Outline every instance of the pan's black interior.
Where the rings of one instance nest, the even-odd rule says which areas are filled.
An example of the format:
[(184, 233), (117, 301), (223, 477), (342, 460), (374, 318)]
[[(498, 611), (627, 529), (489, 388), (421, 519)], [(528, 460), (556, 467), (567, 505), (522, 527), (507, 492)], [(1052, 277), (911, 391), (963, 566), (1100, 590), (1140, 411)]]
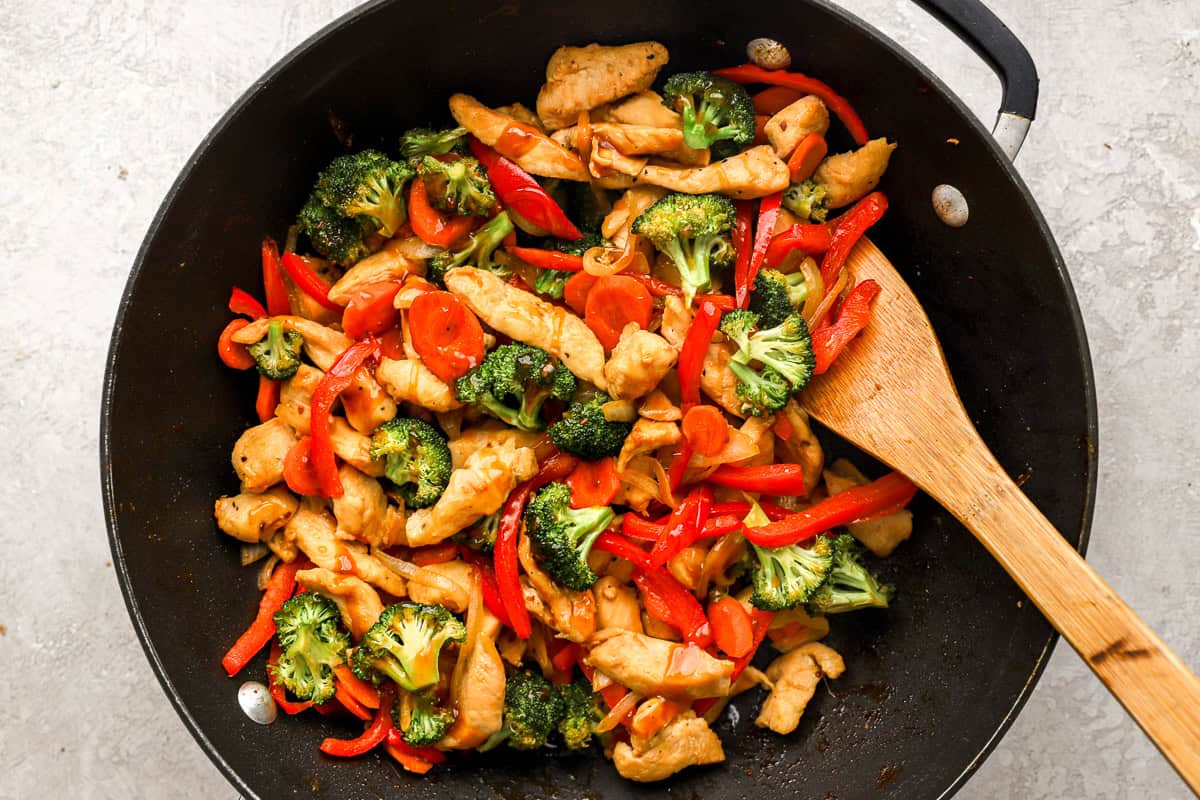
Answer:
[[(872, 132), (901, 142), (884, 183), (892, 207), (873, 235), (926, 304), (971, 416), (1004, 465), (1073, 545), (1084, 545), (1094, 483), (1095, 416), (1087, 351), (1073, 296), (1054, 243), (1025, 188), (967, 111), (906, 55), (842, 13), (811, 3), (792, 4), (786, 17), (773, 5), (675, 1), (651, 6), (628, 0), (589, 5), (487, 1), (373, 5), (329, 28), (255, 85), (197, 152), (154, 223), (141, 252), (115, 328), (103, 420), (105, 498), (116, 561), (135, 624), (170, 698), (215, 762), (247, 796), (380, 797), (415, 788), (418, 783), (381, 755), (339, 762), (317, 752), (321, 737), (356, 735), (355, 725), (309, 715), (259, 727), (241, 713), (219, 657), (252, 617), (257, 601), (253, 570), (238, 567), (236, 543), (216, 530), (211, 516), (214, 497), (237, 490), (228, 455), (240, 431), (252, 422), (254, 377), (221, 368), (214, 348), (231, 284), (258, 287), (258, 244), (265, 233), (281, 239), (318, 169), (340, 150), (328, 118), (333, 112), (353, 131), (354, 146), (387, 145), (408, 125), (443, 122), (449, 93), (466, 90), (493, 104), (533, 100), (549, 53), (561, 43), (663, 41), (672, 51), (668, 71), (740, 63), (747, 39), (769, 34), (790, 46), (798, 70), (822, 76), (852, 99)], [(893, 610), (835, 618), (830, 642), (845, 655), (848, 673), (816, 696), (796, 734), (782, 738), (753, 726), (759, 693), (741, 697), (718, 725), (729, 760), (719, 767), (691, 769), (666, 784), (644, 788), (624, 783), (601, 757), (504, 752), (458, 760), (418, 781), (425, 798), (501, 797), (926, 798), (939, 797), (963, 781), (1019, 708), (1052, 643), (1051, 629), (974, 539), (934, 503), (916, 501), (916, 534), (882, 568), (901, 590)], [(930, 189), (943, 181), (959, 187), (971, 203), (971, 223), (956, 231), (940, 224), (929, 205)], [(244, 676), (263, 679), (261, 656)], [(844, 136), (831, 141), (833, 151), (849, 146)]]

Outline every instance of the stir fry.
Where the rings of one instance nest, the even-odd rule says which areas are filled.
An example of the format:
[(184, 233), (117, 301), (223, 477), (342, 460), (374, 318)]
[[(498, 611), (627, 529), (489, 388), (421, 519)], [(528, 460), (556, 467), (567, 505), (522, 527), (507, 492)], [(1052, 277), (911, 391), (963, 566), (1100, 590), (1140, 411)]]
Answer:
[[(227, 367), (258, 371), (257, 424), (240, 434), (231, 457), (241, 492), (215, 501), (216, 524), (243, 544), (243, 564), (259, 563), (260, 609), (221, 663), (232, 677), (266, 649), (270, 694), (287, 715), (309, 710), (363, 720), (361, 735), (320, 743), (329, 756), (353, 757), (381, 747), (411, 773), (425, 773), (459, 751), (548, 748), (601, 751), (626, 779), (651, 782), (725, 757), (713, 725), (733, 696), (765, 689), (756, 724), (783, 735), (793, 733), (823, 678), (837, 679), (848, 666), (823, 640), (836, 614), (889, 607), (895, 589), (878, 578), (869, 560), (888, 555), (911, 534), (913, 483), (895, 472), (872, 481), (844, 459), (828, 465), (799, 398), (869, 323), (878, 285), (846, 268), (849, 252), (888, 207), (877, 186), (896, 145), (872, 138), (850, 104), (826, 84), (801, 74), (750, 65), (665, 75), (667, 48), (647, 43), (558, 48), (532, 110), (518, 102), (495, 109), (464, 93), (448, 98), (454, 126), (403, 131), (394, 152), (367, 150), (340, 155), (319, 174), (282, 251), (270, 237), (261, 246), (263, 302), (235, 287), (217, 350)], [(855, 146), (832, 154), (826, 136)]]

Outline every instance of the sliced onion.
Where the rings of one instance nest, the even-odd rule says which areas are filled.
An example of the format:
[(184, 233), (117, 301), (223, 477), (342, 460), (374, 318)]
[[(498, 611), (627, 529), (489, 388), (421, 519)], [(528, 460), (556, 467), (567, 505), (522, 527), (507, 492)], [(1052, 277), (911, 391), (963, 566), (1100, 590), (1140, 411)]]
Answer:
[(589, 155), (591, 151), (593, 132), (588, 111), (586, 109), (580, 112), (574, 138), (574, 147), (575, 151), (583, 156)]
[(602, 405), (601, 409), (605, 419), (609, 422), (634, 422), (637, 418), (637, 411), (631, 400), (612, 400)]
[(396, 246), (395, 251), (406, 258), (422, 260), (431, 258), (436, 255), (446, 251), (442, 248), (427, 244), (418, 237), (414, 235), (406, 238)]
[(682, 419), (681, 409), (672, 403), (670, 399), (661, 390), (655, 389), (643, 402), (638, 411), (639, 415), (652, 421), (669, 422), (678, 421)]
[(462, 607), (466, 607), (470, 601), (468, 593), (457, 584), (444, 576), (430, 570), (390, 555), (381, 549), (373, 549), (372, 553), (385, 567), (405, 579), (444, 593), (453, 604)]
[(242, 543), (240, 550), (240, 563), (244, 567), (254, 563), (266, 556), (270, 551), (268, 547), (264, 544), (260, 543), (248, 544), (250, 543)]
[(674, 508), (677, 504), (670, 487), (670, 480), (665, 469), (659, 460), (649, 455), (639, 455), (631, 460), (627, 468), (621, 475), (622, 481), (668, 506)]
[(614, 729), (642, 700), (643, 696), (631, 691), (621, 699), (595, 727), (596, 733), (603, 733)]
[(608, 247), (593, 247), (585, 252), (583, 258), (583, 270), (596, 277), (602, 277), (630, 270), (638, 274), (646, 273), (650, 267), (638, 244), (639, 236), (630, 234), (622, 248)]
[(273, 554), (260, 568), (257, 574), (256, 585), (259, 590), (264, 591), (276, 566), (281, 561), (278, 555)]
[(801, 313), (807, 322), (814, 315), (824, 295), (824, 282), (815, 259), (806, 256), (800, 263), (798, 269), (804, 276), (806, 292), (805, 301)]
[(819, 326), (841, 294), (849, 279), (848, 271), (843, 270), (837, 280), (829, 290), (825, 293), (812, 317), (805, 317), (806, 321), (811, 329)]
[(723, 578), (725, 570), (732, 564), (739, 560), (745, 553), (745, 541), (741, 534), (734, 532), (718, 538), (706, 555), (697, 582), (697, 592), (700, 596), (704, 596), (708, 593), (709, 583), (715, 579), (720, 583), (724, 583)]

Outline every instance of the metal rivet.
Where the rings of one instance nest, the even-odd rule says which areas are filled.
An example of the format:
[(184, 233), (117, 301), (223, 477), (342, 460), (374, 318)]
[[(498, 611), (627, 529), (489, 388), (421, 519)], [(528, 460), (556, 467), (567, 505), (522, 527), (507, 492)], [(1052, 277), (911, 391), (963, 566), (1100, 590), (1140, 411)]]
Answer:
[(238, 691), (238, 702), (246, 716), (256, 723), (263, 725), (269, 725), (277, 719), (277, 706), (268, 689), (264, 684), (256, 681), (247, 681), (241, 685)]
[(944, 224), (950, 227), (959, 228), (967, 224), (969, 216), (969, 209), (966, 199), (960, 190), (950, 184), (939, 184), (932, 191), (932, 203), (935, 213)]
[(788, 68), (791, 64), (791, 57), (789, 51), (781, 42), (768, 38), (756, 38), (748, 42), (746, 49), (747, 55), (750, 61), (761, 68), (769, 70), (779, 70)]

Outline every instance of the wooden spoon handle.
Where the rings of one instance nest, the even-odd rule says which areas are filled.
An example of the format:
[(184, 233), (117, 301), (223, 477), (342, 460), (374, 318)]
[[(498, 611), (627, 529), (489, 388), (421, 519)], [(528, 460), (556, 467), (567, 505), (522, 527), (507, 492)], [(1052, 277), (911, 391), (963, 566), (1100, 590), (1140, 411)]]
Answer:
[(978, 451), (964, 452), (958, 464), (946, 463), (956, 474), (927, 482), (938, 500), (972, 531), (1056, 629), (1063, 635), (1167, 758), (1194, 792), (1200, 793), (1200, 681), (1127, 604), (1101, 579), (1009, 478), (980, 441)]

